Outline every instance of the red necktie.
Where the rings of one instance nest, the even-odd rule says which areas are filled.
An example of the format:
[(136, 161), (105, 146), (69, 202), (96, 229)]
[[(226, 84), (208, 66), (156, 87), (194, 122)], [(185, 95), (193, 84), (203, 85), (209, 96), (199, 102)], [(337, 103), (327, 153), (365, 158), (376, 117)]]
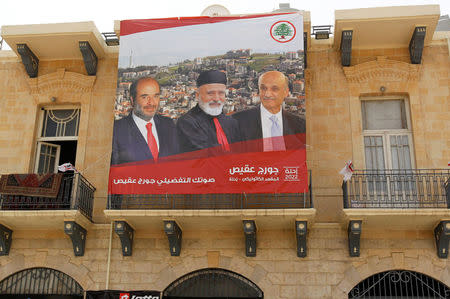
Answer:
[(155, 162), (157, 161), (158, 157), (158, 148), (155, 137), (154, 136), (152, 132), (152, 124), (153, 123), (149, 122), (146, 124), (147, 132), (147, 140), (149, 148), (153, 156)]
[(222, 145), (222, 149), (225, 151), (230, 151), (230, 147), (226, 136), (220, 124), (218, 119), (215, 116), (214, 118), (214, 123), (216, 128), (216, 132), (218, 143)]

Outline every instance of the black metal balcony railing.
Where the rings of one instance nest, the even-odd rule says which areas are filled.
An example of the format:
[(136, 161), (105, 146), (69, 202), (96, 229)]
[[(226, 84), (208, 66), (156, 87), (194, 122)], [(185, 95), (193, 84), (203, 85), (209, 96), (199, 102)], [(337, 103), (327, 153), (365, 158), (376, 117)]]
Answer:
[(355, 170), (352, 176), (351, 180), (343, 183), (343, 202), (344, 208), (399, 208), (403, 209), (414, 208), (450, 208), (450, 170), (438, 169), (409, 169), (407, 170)]
[(108, 209), (120, 209), (124, 210), (131, 209), (273, 209), (304, 208), (314, 208), (311, 187), (311, 172), (309, 172), (309, 191), (305, 193), (249, 193), (207, 194), (146, 194), (108, 195)]
[(53, 198), (33, 196), (15, 195), (0, 195), (0, 204), (1, 210), (78, 210), (85, 216), (92, 220), (93, 203), (95, 187), (91, 184), (79, 173), (64, 173), (63, 176), (57, 197)]
[(102, 34), (104, 38), (105, 42), (108, 46), (118, 46), (119, 44), (119, 39), (116, 34), (115, 32), (103, 32)]

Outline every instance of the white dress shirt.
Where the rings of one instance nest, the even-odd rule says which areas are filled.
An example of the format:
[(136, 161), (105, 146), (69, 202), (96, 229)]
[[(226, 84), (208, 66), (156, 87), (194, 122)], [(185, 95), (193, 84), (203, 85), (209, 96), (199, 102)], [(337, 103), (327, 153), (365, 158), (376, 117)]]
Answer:
[(271, 137), (271, 130), (273, 122), (270, 118), (274, 115), (275, 115), (279, 126), (281, 130), (282, 133), (283, 131), (282, 110), (281, 108), (278, 113), (274, 114), (270, 113), (261, 103), (260, 107), (262, 132), (263, 140), (264, 151), (271, 151), (273, 150)]
[[(148, 122), (135, 115), (133, 111), (132, 116), (132, 117), (142, 135), (147, 143), (148, 145), (147, 134), (147, 130), (146, 126)], [(156, 141), (158, 148), (158, 152), (160, 147), (159, 144), (159, 140), (157, 132), (155, 123), (153, 117), (150, 121), (151, 124), (152, 122), (152, 133)]]

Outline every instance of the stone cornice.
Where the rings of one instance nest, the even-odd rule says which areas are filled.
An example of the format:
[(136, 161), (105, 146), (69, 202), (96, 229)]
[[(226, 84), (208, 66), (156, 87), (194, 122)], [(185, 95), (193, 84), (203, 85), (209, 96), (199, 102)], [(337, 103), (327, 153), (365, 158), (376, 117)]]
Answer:
[(401, 81), (405, 82), (412, 81), (417, 81), (419, 78), (421, 65), (417, 64), (411, 64), (399, 61), (387, 59), (386, 57), (377, 57), (376, 60), (359, 64), (351, 67), (344, 67), (344, 73), (349, 83), (361, 83), (376, 80), (387, 82), (394, 81)]
[(34, 78), (28, 78), (27, 81), (30, 87), (32, 94), (40, 94), (53, 92), (59, 90), (63, 90), (64, 92), (77, 93), (84, 93), (91, 92), (95, 82), (97, 76), (89, 76), (77, 73), (65, 71), (64, 67), (56, 70), (56, 72)]

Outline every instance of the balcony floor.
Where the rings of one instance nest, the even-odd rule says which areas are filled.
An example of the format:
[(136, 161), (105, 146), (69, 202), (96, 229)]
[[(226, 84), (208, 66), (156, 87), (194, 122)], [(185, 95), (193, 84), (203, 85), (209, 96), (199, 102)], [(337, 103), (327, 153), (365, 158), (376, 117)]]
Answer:
[(0, 209), (0, 223), (13, 230), (19, 230), (23, 229), (32, 230), (64, 230), (64, 221), (75, 221), (86, 229), (93, 223), (78, 210), (33, 210), (29, 211), (21, 210), (15, 210), (1, 211)]
[(354, 209), (344, 209), (343, 211), (344, 225), (347, 225), (349, 220), (363, 220), (362, 224), (363, 230), (372, 228), (396, 230), (405, 229), (409, 230), (420, 229), (430, 230), (435, 228), (438, 223), (443, 220), (450, 220), (450, 209), (371, 209), (367, 209), (358, 208)]
[(232, 210), (104, 210), (105, 215), (111, 220), (125, 220), (135, 229), (148, 229), (152, 227), (158, 230), (163, 228), (163, 220), (176, 220), (182, 229), (193, 230), (231, 230), (242, 229), (242, 220), (247, 219), (255, 220), (259, 230), (284, 229), (294, 229), (296, 220), (308, 221), (308, 225), (313, 222), (316, 214), (316, 210), (312, 208), (307, 209), (254, 209)]

